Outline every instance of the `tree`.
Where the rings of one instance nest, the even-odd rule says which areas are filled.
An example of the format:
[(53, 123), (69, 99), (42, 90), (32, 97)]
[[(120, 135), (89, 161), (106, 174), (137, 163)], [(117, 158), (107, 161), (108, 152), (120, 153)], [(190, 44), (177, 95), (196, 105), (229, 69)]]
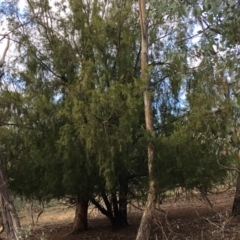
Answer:
[[(169, 17), (185, 18), (194, 28), (201, 28), (194, 36), (200, 37), (196, 43), (191, 45), (194, 55), (191, 56), (192, 59), (199, 59), (205, 66), (201, 64), (199, 69), (206, 67), (212, 74), (208, 84), (202, 78), (199, 85), (204, 85), (204, 87), (197, 85), (198, 89), (188, 89), (191, 91), (200, 91), (198, 97), (201, 93), (205, 93), (205, 99), (200, 103), (200, 98), (197, 102), (206, 107), (213, 117), (212, 121), (207, 123), (212, 126), (221, 125), (222, 129), (218, 128), (213, 131), (205, 132), (202, 128), (201, 133), (204, 138), (210, 138), (212, 142), (212, 154), (218, 159), (223, 151), (233, 158), (231, 165), (228, 160), (223, 167), (230, 170), (239, 169), (238, 162), (239, 148), (237, 139), (239, 135), (239, 105), (238, 107), (239, 98), (238, 94), (239, 90), (238, 82), (239, 74), (239, 63), (238, 59), (239, 55), (239, 22), (238, 18), (239, 12), (239, 1), (183, 1), (179, 3), (175, 1), (168, 1), (169, 7), (165, 8), (168, 12)], [(239, 214), (240, 179), (238, 176), (236, 191), (236, 196), (234, 200), (232, 211), (234, 215)], [(149, 1), (153, 8), (160, 14), (164, 11), (164, 7), (160, 1)], [(212, 108), (205, 105), (206, 99), (212, 99), (213, 101), (208, 102)], [(219, 109), (214, 112), (213, 109)], [(220, 121), (219, 115), (222, 117)], [(230, 141), (230, 138), (235, 139)]]
[(240, 214), (240, 188), (239, 165), (239, 142), (237, 139), (239, 136), (239, 104), (238, 106), (239, 98), (238, 94), (239, 90), (239, 86), (238, 84), (239, 78), (238, 60), (239, 54), (239, 35), (238, 24), (239, 22), (237, 17), (239, 13), (239, 1), (234, 1), (230, 2), (224, 1), (220, 3), (204, 3), (200, 18), (200, 22), (202, 29), (208, 29), (204, 34), (205, 41), (207, 42), (208, 46), (204, 45), (203, 46), (215, 65), (216, 70), (214, 73), (218, 81), (219, 86), (218, 88), (220, 97), (218, 100), (218, 107), (220, 114), (227, 114), (229, 118), (224, 120), (225, 136), (221, 138), (229, 139), (226, 141), (222, 140), (222, 146), (218, 147), (235, 159), (238, 159), (232, 162), (238, 167), (234, 167), (228, 169), (237, 169), (238, 173), (237, 183), (235, 196), (232, 209), (232, 214), (236, 215)]
[[(94, 1), (91, 5), (86, 2), (72, 1), (69, 6), (70, 13), (58, 19), (54, 18), (50, 5), (28, 1), (29, 8), (25, 15), (27, 24), (23, 26), (24, 31), (19, 30), (16, 36), (20, 54), (19, 59), (25, 68), (18, 74), (24, 86), (24, 110), (22, 114), (25, 126), (18, 130), (23, 140), (17, 147), (21, 160), (12, 165), (10, 170), (14, 176), (11, 185), (16, 192), (27, 197), (42, 198), (46, 199), (68, 195), (73, 196), (77, 201), (76, 215), (73, 232), (86, 228), (87, 210), (86, 206), (89, 200), (96, 203), (99, 208), (103, 209), (95, 200), (95, 196), (101, 196), (105, 199), (106, 207), (105, 212), (113, 225), (127, 225), (127, 201), (129, 176), (137, 164), (137, 151), (138, 139), (134, 134), (141, 132), (142, 111), (138, 111), (142, 103), (138, 84), (133, 80), (139, 76), (139, 43), (136, 39), (139, 30), (132, 27), (137, 18), (137, 13), (131, 10), (132, 2), (121, 2), (121, 12), (115, 4), (108, 8), (107, 4)], [(26, 173), (22, 166), (23, 160), (32, 173), (25, 177), (25, 187), (20, 187), (19, 182)], [(38, 26), (33, 37), (31, 25)], [(65, 6), (59, 3), (56, 7), (61, 11)], [(57, 174), (53, 176), (53, 169), (58, 169)], [(109, 207), (110, 200), (106, 196), (111, 198), (112, 205)], [(80, 225), (80, 219), (84, 219), (84, 223)], [(53, 21), (57, 27), (53, 29)], [(26, 154), (29, 159), (23, 159)], [(48, 132), (54, 133), (49, 137)], [(41, 13), (37, 11), (35, 4)]]
[[(144, 109), (145, 115), (146, 129), (148, 130), (151, 137), (154, 137), (153, 115), (152, 110), (152, 103), (150, 93), (150, 80), (147, 67), (148, 67), (148, 22), (146, 18), (146, 5), (145, 0), (139, 0), (139, 11), (141, 31), (141, 78), (144, 84), (144, 93), (143, 91), (144, 99)], [(153, 168), (155, 155), (155, 151), (154, 146), (151, 139), (148, 144), (148, 166), (149, 182), (148, 197), (145, 208), (137, 235), (136, 239), (139, 240), (149, 239), (153, 215), (155, 207), (156, 201), (156, 184), (154, 178)]]
[[(3, 149), (1, 148), (4, 148), (4, 144), (1, 138), (0, 167), (0, 189), (2, 208), (2, 213), (4, 228), (7, 234), (7, 238), (9, 239), (18, 240), (19, 238), (20, 224), (16, 210), (10, 194), (7, 177), (6, 174), (5, 169), (7, 164), (5, 159)], [(4, 65), (5, 58), (9, 47), (10, 38), (8, 34), (3, 36), (7, 38), (7, 44), (2, 57), (0, 61), (0, 69), (2, 69)], [(3, 111), (7, 109), (1, 109), (1, 117), (2, 121), (5, 117), (6, 118)], [(3, 121), (1, 124), (2, 129), (3, 128), (7, 128), (6, 127)], [(1, 74), (1, 78), (0, 80), (2, 80), (3, 74)], [(8, 131), (7, 129), (1, 131)], [(8, 122), (11, 119), (7, 119)]]

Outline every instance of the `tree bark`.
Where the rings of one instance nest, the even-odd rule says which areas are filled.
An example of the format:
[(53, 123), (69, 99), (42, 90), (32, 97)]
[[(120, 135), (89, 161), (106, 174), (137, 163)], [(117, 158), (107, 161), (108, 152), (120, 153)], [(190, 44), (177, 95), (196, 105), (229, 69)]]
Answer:
[[(120, 228), (125, 227), (129, 225), (127, 219), (127, 213), (125, 205), (124, 196), (121, 196), (120, 198), (120, 192), (119, 195), (119, 199), (117, 199), (117, 197), (116, 193), (112, 193), (112, 203), (114, 216), (113, 221), (113, 225), (112, 223), (113, 228)], [(122, 205), (121, 207), (120, 203), (121, 201)], [(123, 203), (124, 200), (124, 205)]]
[(122, 227), (128, 226), (129, 225), (127, 219), (119, 210), (115, 208), (114, 215), (112, 210), (107, 210), (98, 202), (93, 198), (94, 199), (91, 199), (92, 204), (94, 204), (102, 214), (106, 216), (109, 220), (113, 228), (114, 229), (118, 229)]
[(88, 229), (88, 206), (89, 200), (81, 197), (82, 196), (77, 196), (76, 206), (75, 217), (74, 221), (72, 234), (76, 234), (82, 231), (87, 231)]
[(99, 211), (109, 219), (113, 227), (114, 223), (114, 217), (112, 213), (112, 210), (106, 209), (97, 201), (95, 200), (97, 199), (93, 198), (91, 200), (92, 204), (96, 205), (94, 206), (97, 207)]
[(6, 55), (9, 48), (10, 42), (10, 37), (7, 33), (7, 35), (4, 35), (0, 34), (0, 36), (3, 36), (3, 38), (7, 38), (7, 44), (4, 51), (2, 56), (0, 60), (0, 67), (3, 67)]
[[(147, 67), (148, 67), (148, 23), (145, 15), (146, 5), (145, 0), (139, 0), (139, 9), (141, 32), (141, 78), (144, 84), (145, 88), (143, 95), (144, 97), (144, 107), (146, 128), (149, 132), (152, 137), (154, 137), (153, 117), (152, 108), (152, 102), (150, 92), (150, 80)], [(154, 213), (156, 202), (156, 186), (155, 181), (153, 175), (153, 165), (154, 161), (155, 153), (154, 145), (150, 141), (148, 144), (148, 163), (149, 185), (149, 190), (146, 204), (142, 218), (140, 224), (137, 235), (136, 240), (148, 240), (150, 236), (152, 221)]]
[[(111, 203), (109, 200), (105, 192), (103, 190), (101, 194), (106, 208), (105, 208), (97, 201), (93, 198), (91, 200), (92, 204), (93, 204), (98, 208), (100, 212), (108, 218), (112, 225), (113, 229), (118, 229), (124, 227), (129, 226), (129, 224), (127, 218), (127, 196), (128, 183), (126, 183), (127, 186), (123, 187), (125, 188), (119, 191), (119, 199), (117, 199), (117, 193), (113, 191), (111, 195)], [(122, 186), (120, 184), (119, 188), (121, 189)]]
[(119, 186), (119, 218), (123, 223), (125, 226), (129, 226), (127, 212), (128, 194), (128, 181), (127, 177), (123, 177), (122, 180), (120, 177), (119, 181), (120, 185)]
[[(232, 215), (237, 216), (235, 215), (240, 215), (240, 174), (238, 171), (238, 176), (237, 180), (236, 189), (235, 195), (232, 208)], [(240, 150), (238, 150), (238, 169), (240, 169)]]
[(9, 192), (5, 170), (3, 163), (1, 158), (0, 163), (0, 189), (2, 204), (2, 215), (4, 227), (5, 231), (6, 231), (7, 239), (12, 240), (19, 240), (19, 236), (20, 224), (17, 213)]

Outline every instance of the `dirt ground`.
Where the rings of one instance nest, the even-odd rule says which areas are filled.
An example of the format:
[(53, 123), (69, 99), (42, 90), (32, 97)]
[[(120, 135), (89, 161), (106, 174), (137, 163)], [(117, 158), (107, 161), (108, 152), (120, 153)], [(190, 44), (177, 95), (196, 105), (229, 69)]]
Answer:
[[(230, 213), (234, 195), (234, 189), (220, 194), (212, 194), (209, 198), (214, 207), (211, 209), (208, 203), (200, 197), (179, 197), (177, 201), (174, 199), (165, 199), (160, 207), (165, 211), (157, 211), (156, 217), (153, 224), (151, 239), (156, 240), (182, 240), (189, 239), (193, 240), (222, 239), (226, 240), (235, 239), (240, 239), (240, 218), (237, 217), (233, 218)], [(74, 214), (74, 210), (61, 206), (47, 208), (39, 219), (38, 224), (30, 228), (30, 219), (26, 212), (22, 212), (20, 215), (21, 222), (25, 227), (27, 238), (31, 240), (120, 240), (131, 240), (135, 239), (138, 227), (141, 217), (141, 211), (133, 207), (129, 210), (129, 220), (130, 226), (120, 230), (113, 231), (108, 220), (95, 209), (89, 211), (89, 231), (81, 233), (77, 235), (66, 235), (71, 231)]]

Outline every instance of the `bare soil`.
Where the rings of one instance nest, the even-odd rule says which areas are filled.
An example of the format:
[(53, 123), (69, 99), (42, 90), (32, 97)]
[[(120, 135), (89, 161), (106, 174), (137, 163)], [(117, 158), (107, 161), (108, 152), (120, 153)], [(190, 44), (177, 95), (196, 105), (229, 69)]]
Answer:
[[(231, 208), (234, 196), (234, 190), (230, 190), (220, 194), (212, 194), (209, 199), (213, 205), (213, 210), (207, 202), (207, 201), (199, 197), (194, 196), (186, 197), (181, 196), (176, 199), (172, 198), (164, 200), (161, 206), (162, 211), (157, 211), (156, 216), (153, 222), (151, 239), (158, 240), (165, 240), (169, 239), (174, 240), (182, 240), (189, 239), (193, 240), (222, 239), (226, 240), (235, 239), (240, 239), (240, 217), (231, 217)], [(89, 211), (89, 230), (86, 232), (82, 232), (76, 235), (67, 235), (71, 232), (74, 215), (74, 209), (69, 209), (62, 206), (58, 206), (46, 209), (39, 219), (39, 222), (28, 232), (30, 240), (88, 240), (131, 240), (135, 239), (137, 231), (140, 221), (142, 212), (138, 209), (132, 207), (129, 210), (129, 220), (130, 226), (120, 230), (112, 230), (110, 222), (95, 209)], [(30, 225), (31, 219), (26, 212), (22, 212), (20, 216), (22, 224), (26, 227)]]

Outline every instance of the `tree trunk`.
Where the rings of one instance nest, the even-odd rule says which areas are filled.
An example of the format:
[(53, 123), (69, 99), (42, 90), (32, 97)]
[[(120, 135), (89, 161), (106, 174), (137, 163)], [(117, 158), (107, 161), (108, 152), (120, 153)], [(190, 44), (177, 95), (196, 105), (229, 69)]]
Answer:
[(120, 198), (122, 202), (123, 205), (123, 197), (122, 200), (119, 195), (119, 200), (118, 202), (116, 193), (112, 193), (112, 201), (113, 211), (114, 215), (112, 225), (114, 229), (116, 229), (128, 226), (129, 225), (127, 219), (127, 214), (125, 210), (127, 209), (125, 208), (124, 210), (124, 205), (122, 206), (122, 210), (120, 204)]
[[(111, 209), (107, 208), (106, 210), (98, 201), (97, 202), (95, 198), (92, 198), (91, 201), (93, 205), (94, 203), (95, 207), (97, 207), (99, 211), (109, 219), (113, 227), (114, 223), (114, 217)], [(108, 200), (109, 204), (111, 203)], [(104, 201), (105, 203), (105, 200)]]
[(0, 34), (0, 36), (4, 36), (3, 37), (2, 39), (7, 38), (7, 44), (4, 51), (2, 56), (0, 60), (0, 68), (3, 67), (6, 55), (10, 45), (10, 38), (9, 34)]
[(2, 215), (4, 227), (5, 231), (6, 231), (7, 239), (12, 240), (19, 240), (19, 236), (20, 224), (16, 210), (12, 200), (10, 196), (7, 181), (7, 179), (4, 167), (2, 160), (0, 160), (0, 189), (2, 204)]
[(76, 207), (74, 223), (73, 228), (72, 234), (76, 234), (82, 231), (87, 231), (88, 229), (88, 206), (89, 200), (85, 200), (87, 199), (80, 197), (82, 196), (77, 196)]
[[(102, 191), (102, 196), (106, 209), (97, 201), (93, 198), (91, 200), (92, 204), (93, 204), (98, 208), (100, 212), (108, 218), (112, 225), (113, 229), (117, 229), (128, 226), (129, 225), (127, 219), (127, 198), (126, 200), (127, 195), (126, 195), (120, 199), (120, 195), (119, 197), (119, 201), (117, 200), (117, 196), (115, 192), (114, 191), (111, 195), (111, 203), (109, 200), (106, 195), (104, 191)], [(125, 197), (125, 201), (123, 200)], [(121, 208), (121, 204), (122, 202), (122, 206)]]
[[(237, 182), (235, 195), (232, 208), (232, 215), (237, 216), (235, 215), (240, 215), (240, 174), (238, 171), (238, 175)], [(240, 149), (238, 152), (238, 169), (240, 169)]]
[[(150, 80), (147, 67), (148, 67), (148, 23), (145, 14), (146, 5), (145, 0), (139, 0), (139, 9), (141, 32), (141, 78), (145, 86), (144, 94), (144, 105), (145, 117), (146, 129), (148, 130), (152, 137), (154, 137), (153, 117), (152, 108), (152, 103), (150, 93)], [(156, 203), (156, 186), (155, 181), (153, 177), (153, 165), (154, 161), (155, 153), (154, 145), (150, 142), (148, 144), (148, 162), (149, 184), (149, 189), (148, 196), (145, 208), (140, 224), (137, 235), (136, 240), (148, 240), (150, 236), (152, 221)]]
[(119, 177), (119, 218), (125, 226), (129, 226), (127, 213), (128, 193), (128, 180), (127, 176), (121, 176), (123, 177)]
[[(19, 240), (19, 236), (20, 224), (16, 210), (12, 200), (10, 196), (9, 190), (7, 182), (7, 178), (3, 162), (3, 160), (1, 157), (0, 162), (0, 190), (2, 206), (2, 215), (3, 229), (1, 225), (1, 230), (5, 230), (6, 231), (7, 239), (10, 240)], [(0, 34), (2, 36), (7, 39), (7, 44), (0, 60), (0, 68), (4, 67), (4, 63), (7, 52), (9, 48), (10, 40), (10, 36), (5, 34), (5, 35)], [(3, 73), (0, 73), (0, 79), (3, 75)]]

